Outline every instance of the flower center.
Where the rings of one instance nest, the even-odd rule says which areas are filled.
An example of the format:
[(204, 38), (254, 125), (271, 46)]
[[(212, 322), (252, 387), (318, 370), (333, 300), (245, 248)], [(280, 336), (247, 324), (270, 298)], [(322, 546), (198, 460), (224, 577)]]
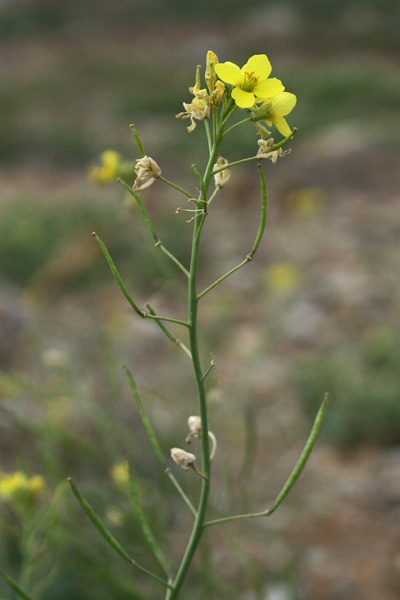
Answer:
[(254, 75), (254, 71), (250, 72), (244, 72), (245, 76), (245, 78), (244, 82), (241, 87), (243, 91), (251, 92), (255, 86), (258, 81), (258, 77)]

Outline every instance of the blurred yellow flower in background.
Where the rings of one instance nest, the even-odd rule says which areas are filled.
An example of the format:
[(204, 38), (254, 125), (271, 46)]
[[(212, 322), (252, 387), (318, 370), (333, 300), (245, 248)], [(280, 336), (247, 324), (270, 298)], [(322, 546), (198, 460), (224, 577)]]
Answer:
[(111, 150), (105, 150), (100, 156), (101, 166), (94, 166), (89, 169), (89, 177), (94, 183), (105, 184), (115, 181), (118, 175), (121, 161), (121, 157), (118, 152)]
[(111, 472), (111, 477), (114, 483), (119, 487), (124, 487), (128, 484), (129, 480), (129, 466), (127, 461), (124, 461), (117, 463), (112, 467)]
[(123, 512), (116, 506), (110, 506), (106, 508), (105, 516), (106, 520), (112, 525), (118, 527), (122, 526), (123, 525), (125, 520), (125, 516)]
[(290, 292), (297, 288), (300, 282), (301, 276), (299, 269), (293, 264), (289, 262), (283, 262), (281, 263), (277, 263), (269, 267), (266, 272), (266, 284), (271, 289), (278, 292)]
[(42, 476), (38, 475), (29, 478), (21, 471), (17, 471), (11, 474), (0, 474), (0, 500), (6, 501), (21, 498), (27, 500), (34, 500), (40, 497), (44, 490), (44, 480)]
[(232, 92), (232, 97), (239, 108), (251, 108), (257, 102), (261, 102), (265, 99), (274, 97), (284, 91), (285, 89), (280, 80), (275, 78), (269, 79), (269, 75), (272, 69), (270, 62), (265, 54), (253, 55), (242, 68), (231, 62), (219, 63), (214, 66), (215, 72), (220, 79), (226, 83), (235, 86)]
[(297, 216), (308, 216), (320, 210), (323, 204), (326, 199), (326, 195), (323, 189), (318, 187), (303, 187), (291, 191), (287, 197), (287, 206), (290, 212)]

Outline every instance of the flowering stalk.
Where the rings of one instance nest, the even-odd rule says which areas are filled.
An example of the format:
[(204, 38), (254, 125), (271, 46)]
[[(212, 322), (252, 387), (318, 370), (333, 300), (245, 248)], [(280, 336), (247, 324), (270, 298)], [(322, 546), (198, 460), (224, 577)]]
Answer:
[[(191, 430), (185, 441), (191, 444), (192, 436), (201, 440), (201, 470), (197, 468), (195, 455), (180, 448), (171, 448), (171, 458), (184, 471), (192, 471), (202, 479), (197, 507), (193, 506), (169, 468), (130, 371), (124, 367), (144, 427), (157, 458), (194, 517), (191, 534), (176, 574), (171, 576), (169, 562), (159, 546), (140, 508), (137, 494), (131, 483), (132, 500), (149, 546), (168, 578), (168, 582), (133, 562), (108, 531), (71, 481), (72, 490), (89, 517), (115, 551), (138, 568), (166, 587), (166, 600), (177, 600), (203, 532), (206, 527), (235, 520), (268, 516), (274, 512), (289, 492), (305, 465), (319, 432), (326, 405), (326, 399), (318, 414), (308, 441), (298, 462), (271, 508), (260, 512), (231, 516), (205, 521), (212, 476), (211, 467), (217, 448), (217, 437), (209, 430), (205, 380), (214, 366), (214, 356), (206, 369), (202, 369), (198, 339), (198, 309), (200, 300), (219, 284), (253, 259), (264, 233), (267, 214), (267, 195), (265, 178), (260, 164), (257, 165), (260, 179), (261, 193), (260, 223), (252, 248), (243, 261), (218, 278), (201, 292), (196, 289), (202, 231), (211, 205), (221, 188), (228, 184), (232, 168), (247, 163), (269, 159), (274, 163), (290, 151), (281, 149), (294, 137), (296, 129), (291, 130), (284, 118), (296, 104), (295, 94), (287, 93), (280, 79), (270, 78), (271, 66), (266, 55), (254, 55), (241, 69), (231, 62), (219, 63), (216, 55), (209, 50), (207, 57), (205, 80), (206, 87), (202, 88), (200, 66), (196, 71), (195, 85), (188, 89), (193, 96), (192, 102), (183, 102), (185, 111), (178, 114), (178, 118), (189, 119), (188, 133), (195, 131), (198, 120), (204, 122), (209, 157), (203, 174), (193, 165), (199, 188), (197, 198), (193, 198), (189, 192), (162, 176), (161, 169), (155, 160), (147, 155), (135, 127), (130, 125), (140, 156), (135, 163), (122, 161), (117, 153), (110, 151), (102, 155), (102, 166), (92, 169), (92, 177), (103, 184), (113, 173), (137, 202), (145, 223), (155, 243), (186, 277), (188, 295), (187, 318), (183, 320), (158, 315), (148, 303), (143, 311), (131, 297), (104, 243), (97, 235), (93, 234), (99, 244), (117, 283), (135, 313), (144, 318), (153, 319), (167, 337), (181, 349), (191, 361), (197, 389), (199, 416), (191, 416), (188, 423)], [(193, 224), (190, 265), (187, 269), (173, 254), (164, 247), (156, 233), (144, 203), (138, 193), (159, 182), (165, 183), (192, 202), (191, 208), (177, 208), (176, 213), (189, 212), (191, 216), (186, 222)], [(227, 135), (237, 128), (253, 122), (260, 137), (257, 155), (230, 162), (220, 154), (220, 147)], [(190, 339), (188, 346), (175, 336), (164, 323), (183, 325)], [(262, 121), (277, 128), (284, 138), (276, 144)], [(127, 164), (136, 178), (132, 186), (121, 179), (121, 173), (127, 170)], [(232, 124), (228, 123), (236, 111), (247, 109), (247, 116)], [(213, 182), (216, 189), (209, 190)]]

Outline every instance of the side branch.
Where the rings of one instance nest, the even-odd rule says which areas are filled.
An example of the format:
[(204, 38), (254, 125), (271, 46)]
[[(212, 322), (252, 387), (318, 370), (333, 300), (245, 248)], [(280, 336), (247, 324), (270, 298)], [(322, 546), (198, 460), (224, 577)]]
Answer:
[(214, 520), (204, 523), (204, 527), (208, 527), (214, 525), (237, 520), (269, 516), (278, 508), (290, 491), (303, 470), (314, 446), (320, 430), (326, 409), (328, 400), (328, 394), (326, 394), (315, 419), (311, 432), (301, 455), (289, 477), (277, 497), (271, 508), (259, 513), (252, 513), (232, 516)]
[(116, 267), (106, 246), (99, 236), (94, 231), (92, 235), (98, 243), (106, 259), (114, 278), (128, 302), (136, 313), (142, 318), (146, 318), (158, 320), (162, 320), (182, 325), (188, 328), (188, 323), (177, 319), (147, 313), (139, 308), (130, 295)]
[(197, 296), (198, 300), (231, 275), (252, 260), (253, 257), (261, 241), (265, 229), (267, 213), (267, 195), (265, 178), (260, 165), (257, 164), (259, 172), (261, 188), (261, 210), (259, 228), (252, 249), (243, 261), (219, 278), (212, 284), (204, 290)]
[(134, 380), (128, 368), (123, 364), (123, 368), (127, 377), (132, 394), (136, 402), (141, 420), (149, 439), (151, 445), (160, 463), (164, 467), (165, 472), (192, 513), (195, 518), (197, 515), (197, 511), (193, 506), (189, 499), (168, 467), (152, 426), (143, 405)]
[[(212, 176), (226, 169), (242, 164), (259, 160), (260, 157), (254, 156), (232, 162), (225, 165), (214, 170), (213, 169)], [(270, 153), (282, 147), (292, 140), (293, 137), (298, 130), (294, 127), (290, 134), (285, 138), (276, 144), (274, 144), (270, 149)]]
[(139, 570), (145, 573), (160, 583), (169, 588), (172, 587), (169, 583), (165, 581), (144, 567), (143, 567), (130, 557), (105, 526), (88, 502), (83, 497), (73, 482), (71, 478), (68, 478), (68, 483), (70, 484), (72, 491), (83, 509), (85, 511), (89, 518), (110, 546), (123, 558), (128, 562)]
[[(186, 353), (191, 360), (192, 356), (191, 353), (187, 346), (172, 334), (172, 333), (159, 319), (155, 319), (157, 324), (167, 337)], [(145, 304), (147, 309), (152, 316), (157, 317), (157, 315), (149, 304)]]
[(0, 569), (0, 575), (7, 584), (18, 596), (24, 600), (32, 600), (31, 596), (30, 596), (12, 579), (2, 571)]
[[(189, 272), (182, 264), (172, 253), (168, 251), (159, 238), (156, 233), (148, 213), (140, 197), (125, 181), (120, 178), (116, 179), (135, 199), (143, 216), (145, 223), (151, 234), (154, 240), (156, 246), (174, 262), (187, 277), (189, 277)], [(179, 190), (186, 195), (190, 197), (191, 196), (182, 190)], [(172, 184), (166, 180), (162, 179), (165, 183)], [(177, 187), (173, 185), (175, 188)]]

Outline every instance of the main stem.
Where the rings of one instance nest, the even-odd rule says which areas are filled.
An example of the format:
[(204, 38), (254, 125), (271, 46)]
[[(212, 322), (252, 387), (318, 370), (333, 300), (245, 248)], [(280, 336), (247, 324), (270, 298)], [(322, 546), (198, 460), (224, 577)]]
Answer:
[(198, 209), (203, 209), (204, 213), (195, 219), (193, 232), (192, 249), (188, 288), (188, 315), (190, 347), (194, 372), (198, 393), (202, 431), (201, 436), (202, 460), (202, 471), (205, 476), (202, 480), (200, 497), (197, 514), (186, 550), (173, 583), (173, 589), (168, 591), (167, 596), (168, 600), (176, 600), (183, 582), (201, 538), (203, 530), (210, 486), (211, 468), (206, 398), (198, 346), (197, 331), (197, 312), (199, 299), (197, 293), (197, 274), (201, 231), (206, 215), (206, 203), (208, 190), (212, 176), (213, 166), (215, 164), (222, 133), (221, 125), (217, 131), (204, 176), (199, 198), (196, 204)]

